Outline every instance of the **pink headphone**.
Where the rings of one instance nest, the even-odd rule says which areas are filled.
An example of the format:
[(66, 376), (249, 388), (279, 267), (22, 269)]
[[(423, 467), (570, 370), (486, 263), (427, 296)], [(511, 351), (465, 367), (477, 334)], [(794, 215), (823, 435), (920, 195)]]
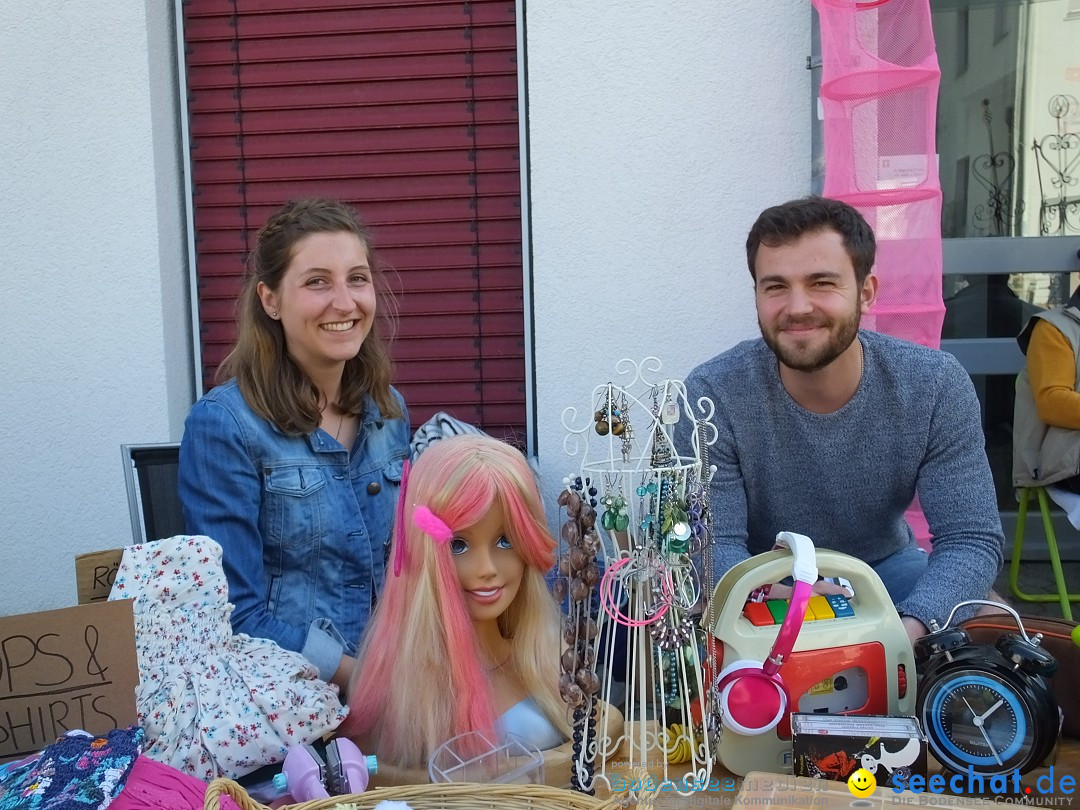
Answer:
[(794, 556), (792, 572), (795, 583), (787, 612), (771, 651), (763, 664), (747, 659), (735, 661), (724, 668), (716, 678), (723, 724), (736, 733), (754, 735), (765, 733), (779, 724), (791, 703), (791, 696), (778, 671), (792, 651), (802, 625), (813, 585), (817, 580), (816, 553), (810, 537), (789, 532), (779, 532), (775, 544), (789, 548)]

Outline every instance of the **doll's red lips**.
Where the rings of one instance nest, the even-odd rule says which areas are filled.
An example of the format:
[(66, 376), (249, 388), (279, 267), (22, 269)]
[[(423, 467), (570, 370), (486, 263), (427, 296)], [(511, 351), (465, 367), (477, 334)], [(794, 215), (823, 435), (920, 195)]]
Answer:
[(504, 587), (497, 587), (499, 588), (470, 590), (466, 592), (475, 600), (483, 604), (488, 604), (496, 602), (501, 597)]

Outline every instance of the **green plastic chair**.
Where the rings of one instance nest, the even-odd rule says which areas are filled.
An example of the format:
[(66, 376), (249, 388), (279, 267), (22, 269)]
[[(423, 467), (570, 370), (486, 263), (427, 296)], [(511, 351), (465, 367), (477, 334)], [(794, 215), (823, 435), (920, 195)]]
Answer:
[[(1064, 618), (1069, 621), (1073, 621), (1070, 602), (1080, 601), (1080, 594), (1067, 593), (1057, 542), (1051, 519), (1049, 498), (1043, 486), (1019, 487), (1019, 507), (1012, 555), (1010, 563), (1009, 585), (1014, 596), (1023, 601), (1043, 603), (1059, 602)], [(1036, 494), (1039, 502), (1048, 549), (1057, 592), (1032, 594), (1021, 590), (1018, 580), (1030, 495), (1033, 490)]]

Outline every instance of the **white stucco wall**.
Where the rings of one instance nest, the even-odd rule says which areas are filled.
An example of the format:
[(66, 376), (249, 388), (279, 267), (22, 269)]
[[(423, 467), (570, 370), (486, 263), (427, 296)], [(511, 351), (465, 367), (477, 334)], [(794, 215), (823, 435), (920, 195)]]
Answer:
[(0, 215), (4, 263), (0, 276), (0, 369), (0, 547), (3, 557), (0, 615), (75, 604), (74, 555), (127, 544), (131, 537), (119, 447), (123, 443), (178, 439), (182, 418), (192, 398), (186, 286), (177, 157), (171, 4), (153, 0), (118, 0), (90, 4), (9, 0), (0, 9)]
[(808, 192), (810, 179), (810, 73), (805, 66), (810, 47), (811, 5), (780, 0), (597, 3), (587, 0), (527, 4), (528, 100), (536, 357), (537, 453), (549, 510), (572, 463), (563, 452), (560, 415), (569, 404), (590, 415), (592, 387), (613, 379), (616, 359), (657, 355), (670, 375), (682, 377), (695, 365), (757, 331), (743, 245), (747, 230), (762, 208)]

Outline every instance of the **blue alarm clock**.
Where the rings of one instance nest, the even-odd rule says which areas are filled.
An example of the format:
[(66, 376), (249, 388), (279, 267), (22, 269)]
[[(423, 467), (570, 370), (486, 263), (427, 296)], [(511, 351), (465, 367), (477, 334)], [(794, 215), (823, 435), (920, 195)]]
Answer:
[[(1008, 606), (985, 600), (968, 600), (956, 606), (941, 630), (932, 621), (930, 634), (914, 642), (914, 652), (919, 678), (916, 710), (932, 753), (948, 769), (964, 774), (969, 769), (987, 775), (1026, 772), (1038, 766), (1051, 753), (1059, 734), (1060, 714), (1048, 680), (1058, 666), (1053, 656), (1040, 646), (1041, 634), (1029, 638), (1018, 614)], [(988, 604), (1014, 616), (1020, 634), (1005, 633), (992, 645), (973, 644), (963, 628), (949, 626), (958, 608), (975, 604)]]

